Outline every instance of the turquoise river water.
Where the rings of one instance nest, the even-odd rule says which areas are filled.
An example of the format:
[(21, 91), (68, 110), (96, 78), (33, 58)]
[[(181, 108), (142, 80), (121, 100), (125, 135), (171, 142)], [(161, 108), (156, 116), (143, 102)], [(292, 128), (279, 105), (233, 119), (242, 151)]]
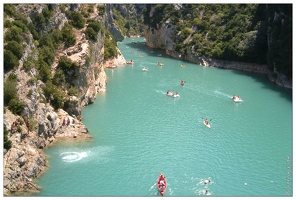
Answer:
[[(94, 139), (90, 141), (78, 142), (60, 142), (44, 151), (49, 157), (50, 168), (35, 182), (44, 189), (32, 196), (91, 197), (99, 196), (108, 197), (145, 197), (159, 196), (156, 185), (156, 179), (161, 171), (166, 177), (168, 185), (165, 196), (188, 197), (216, 196), (220, 197), (229, 196), (243, 197), (262, 196), (292, 196), (292, 142), (292, 91), (276, 86), (264, 76), (245, 72), (207, 67), (167, 57), (163, 50), (153, 50), (147, 47), (143, 38), (127, 39), (117, 44), (128, 62), (131, 58), (136, 63), (105, 70), (108, 78), (106, 92), (98, 95), (95, 103), (88, 106), (83, 110), (83, 122), (88, 128)], [(174, 98), (166, 95), (167, 90), (180, 93), (180, 98)], [(230, 98), (234, 95), (240, 95), (244, 102), (236, 103)], [(203, 121), (206, 117), (211, 123), (211, 129), (204, 126)], [(211, 184), (204, 184), (205, 179), (211, 179)], [(186, 81), (184, 87), (179, 84), (180, 80)], [(156, 62), (162, 62), (164, 66), (158, 66)], [(149, 71), (143, 71), (142, 67), (147, 67)]]

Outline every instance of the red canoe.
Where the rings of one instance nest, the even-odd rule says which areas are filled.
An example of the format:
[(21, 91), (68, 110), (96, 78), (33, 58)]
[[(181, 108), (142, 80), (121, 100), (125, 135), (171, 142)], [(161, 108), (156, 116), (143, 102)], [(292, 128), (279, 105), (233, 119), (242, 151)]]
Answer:
[(156, 182), (158, 190), (162, 196), (166, 193), (167, 186), (166, 179), (163, 174), (160, 174), (157, 180), (157, 184)]

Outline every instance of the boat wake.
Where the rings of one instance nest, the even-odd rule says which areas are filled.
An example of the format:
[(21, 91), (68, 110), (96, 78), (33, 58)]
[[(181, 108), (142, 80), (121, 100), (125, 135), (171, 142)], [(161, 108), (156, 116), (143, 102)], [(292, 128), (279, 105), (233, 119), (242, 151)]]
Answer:
[[(75, 162), (79, 161), (83, 159), (87, 162), (91, 160), (96, 160), (96, 162), (104, 161), (108, 161), (109, 160), (108, 155), (109, 152), (113, 150), (113, 147), (106, 147), (98, 146), (100, 147), (96, 147), (89, 149), (81, 150), (81, 152), (76, 151), (74, 151), (79, 149), (69, 149), (64, 152), (61, 152), (59, 155), (62, 161), (67, 162)], [(86, 160), (84, 159), (87, 158)]]
[(217, 90), (213, 91), (217, 94), (219, 94), (219, 96), (223, 97), (232, 98), (232, 96), (224, 93)]
[(63, 161), (68, 162), (73, 162), (81, 160), (83, 158), (88, 156), (87, 152), (80, 152), (82, 153), (76, 152), (64, 152), (59, 155)]
[(155, 66), (157, 64), (155, 62), (151, 62), (146, 61), (142, 62), (144, 65), (148, 65)]
[(212, 193), (213, 192), (209, 189), (209, 185), (213, 184), (213, 181), (208, 181), (211, 180), (210, 176), (208, 179), (201, 179), (198, 184), (196, 190), (197, 190), (197, 194), (200, 195), (211, 195)]
[(156, 92), (162, 94), (166, 94), (166, 91), (155, 89)]

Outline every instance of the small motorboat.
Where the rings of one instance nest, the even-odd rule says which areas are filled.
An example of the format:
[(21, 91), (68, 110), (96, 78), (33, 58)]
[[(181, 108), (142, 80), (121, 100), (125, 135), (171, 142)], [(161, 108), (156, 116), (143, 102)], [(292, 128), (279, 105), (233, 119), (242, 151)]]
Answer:
[(211, 125), (208, 121), (207, 123), (205, 119), (203, 122), (205, 126), (208, 126), (206, 127), (211, 128)]
[(181, 64), (181, 67), (183, 68), (187, 67), (183, 64)]
[(158, 62), (157, 65), (159, 66), (163, 66), (163, 63), (162, 62)]
[(167, 185), (166, 179), (164, 175), (161, 173), (158, 178), (156, 183), (157, 185), (158, 190), (162, 196), (166, 193)]

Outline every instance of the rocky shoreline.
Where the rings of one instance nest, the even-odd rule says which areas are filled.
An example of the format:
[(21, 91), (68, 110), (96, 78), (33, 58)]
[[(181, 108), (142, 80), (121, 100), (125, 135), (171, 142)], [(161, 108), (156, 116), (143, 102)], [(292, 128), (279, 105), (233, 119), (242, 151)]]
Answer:
[(270, 81), (281, 87), (287, 88), (288, 89), (292, 89), (292, 82), (284, 75), (280, 73), (276, 72), (272, 72), (268, 69), (266, 65), (261, 65), (254, 63), (247, 63), (232, 61), (226, 61), (220, 60), (204, 57), (198, 57), (193, 55), (189, 55), (183, 56), (177, 53), (171, 52), (173, 51), (166, 50), (166, 54), (176, 59), (180, 59), (188, 61), (203, 66), (210, 67), (214, 67), (226, 69), (230, 69), (249, 72), (262, 74), (267, 75)]

